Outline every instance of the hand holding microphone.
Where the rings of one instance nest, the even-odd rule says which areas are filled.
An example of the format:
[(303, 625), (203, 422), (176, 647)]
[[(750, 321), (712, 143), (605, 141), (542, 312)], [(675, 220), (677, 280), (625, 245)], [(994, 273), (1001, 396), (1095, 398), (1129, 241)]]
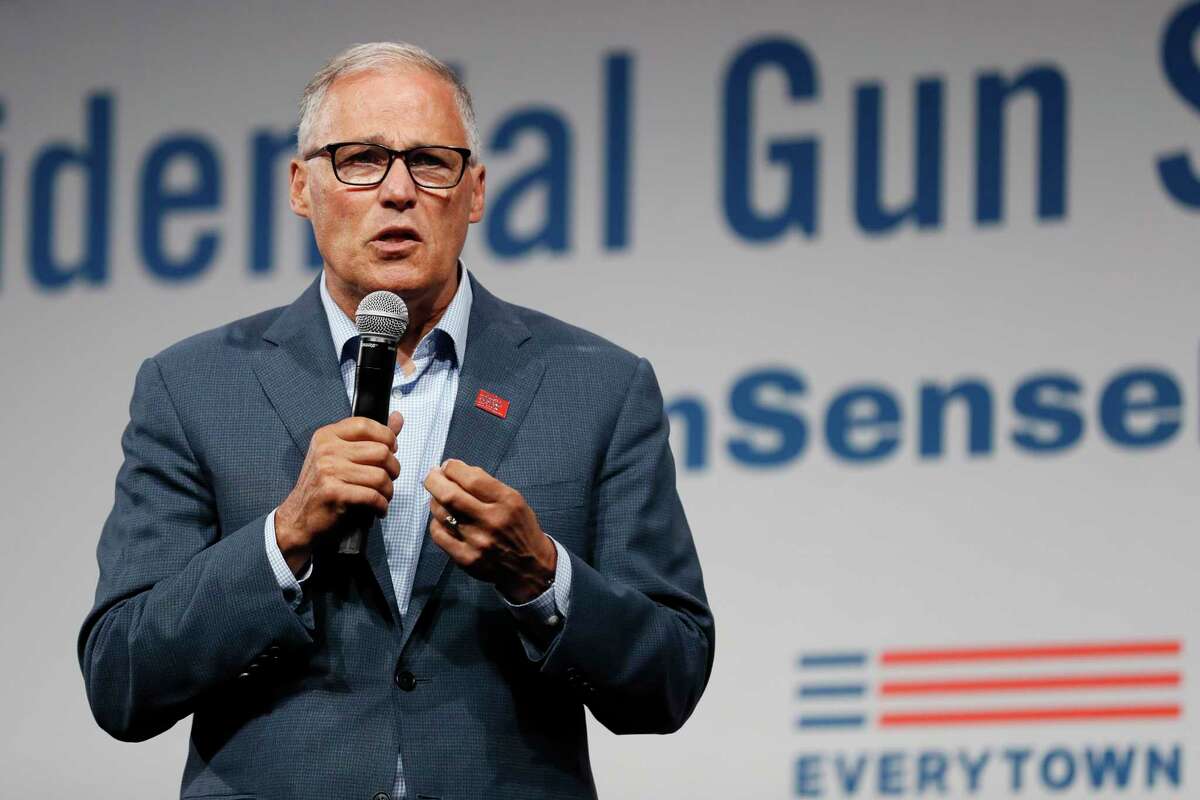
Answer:
[(366, 533), (374, 517), (385, 515), (400, 466), (394, 455), (403, 420), (399, 413), (388, 414), (397, 347), (408, 325), (408, 310), (402, 299), (391, 292), (379, 291), (367, 295), (358, 306), (356, 321), (360, 334), (352, 417), (318, 429), (312, 436), (302, 469), (293, 490), (276, 511), (276, 540), (292, 572), (299, 573), (311, 556), (313, 540), (335, 528), (345, 534), (338, 548), (338, 553), (355, 554), (363, 552)]

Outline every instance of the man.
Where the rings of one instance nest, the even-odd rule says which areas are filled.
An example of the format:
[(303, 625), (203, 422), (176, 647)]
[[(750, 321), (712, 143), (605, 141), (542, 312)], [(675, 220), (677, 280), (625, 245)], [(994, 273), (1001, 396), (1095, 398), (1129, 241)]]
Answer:
[[(485, 178), (469, 97), (453, 71), (411, 45), (375, 44), (353, 47), (322, 68), (305, 90), (291, 184), (291, 207), (311, 221), (326, 269), (296, 302), (189, 339), (144, 362), (137, 378), (114, 507), (100, 537), (98, 597), (79, 637), (79, 655), (91, 706), (100, 726), (121, 740), (145, 740), (194, 713), (182, 798), (573, 798), (595, 796), (587, 755), (583, 706), (615, 732), (670, 732), (683, 725), (705, 687), (713, 659), (714, 629), (691, 536), (677, 496), (661, 397), (648, 363), (588, 333), (494, 298), (460, 266), (467, 228), (484, 214)], [(357, 333), (352, 320), (360, 298), (382, 288), (406, 300), (413, 320), (399, 347), (388, 426), (349, 416)], [(336, 553), (337, 540), (365, 507), (377, 515), (360, 558)]]

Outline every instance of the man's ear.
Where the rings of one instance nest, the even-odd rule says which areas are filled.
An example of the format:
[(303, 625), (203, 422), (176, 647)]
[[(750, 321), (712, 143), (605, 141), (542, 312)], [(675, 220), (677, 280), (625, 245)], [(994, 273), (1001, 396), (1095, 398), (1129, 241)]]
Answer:
[(311, 205), (309, 193), (308, 181), (309, 177), (307, 165), (293, 157), (289, 165), (290, 175), (289, 198), (290, 206), (294, 213), (302, 217), (309, 218)]
[(473, 182), (471, 204), (471, 211), (469, 219), (471, 223), (479, 222), (483, 216), (485, 205), (485, 187), (486, 169), (483, 164), (478, 164), (470, 169), (475, 173)]

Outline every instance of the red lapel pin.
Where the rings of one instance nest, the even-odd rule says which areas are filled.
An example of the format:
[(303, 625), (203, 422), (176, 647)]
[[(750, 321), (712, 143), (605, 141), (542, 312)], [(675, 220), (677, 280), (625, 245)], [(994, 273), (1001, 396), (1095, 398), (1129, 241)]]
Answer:
[(496, 416), (502, 419), (506, 417), (509, 406), (509, 401), (485, 390), (480, 389), (478, 393), (475, 402), (476, 407)]

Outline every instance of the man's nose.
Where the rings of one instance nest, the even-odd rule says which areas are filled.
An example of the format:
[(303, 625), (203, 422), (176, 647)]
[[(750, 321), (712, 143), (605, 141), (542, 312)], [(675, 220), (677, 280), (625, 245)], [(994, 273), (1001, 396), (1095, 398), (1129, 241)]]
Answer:
[(418, 188), (414, 182), (402, 158), (397, 157), (394, 161), (384, 180), (379, 187), (379, 193), (380, 201), (385, 205), (402, 209), (416, 205)]

